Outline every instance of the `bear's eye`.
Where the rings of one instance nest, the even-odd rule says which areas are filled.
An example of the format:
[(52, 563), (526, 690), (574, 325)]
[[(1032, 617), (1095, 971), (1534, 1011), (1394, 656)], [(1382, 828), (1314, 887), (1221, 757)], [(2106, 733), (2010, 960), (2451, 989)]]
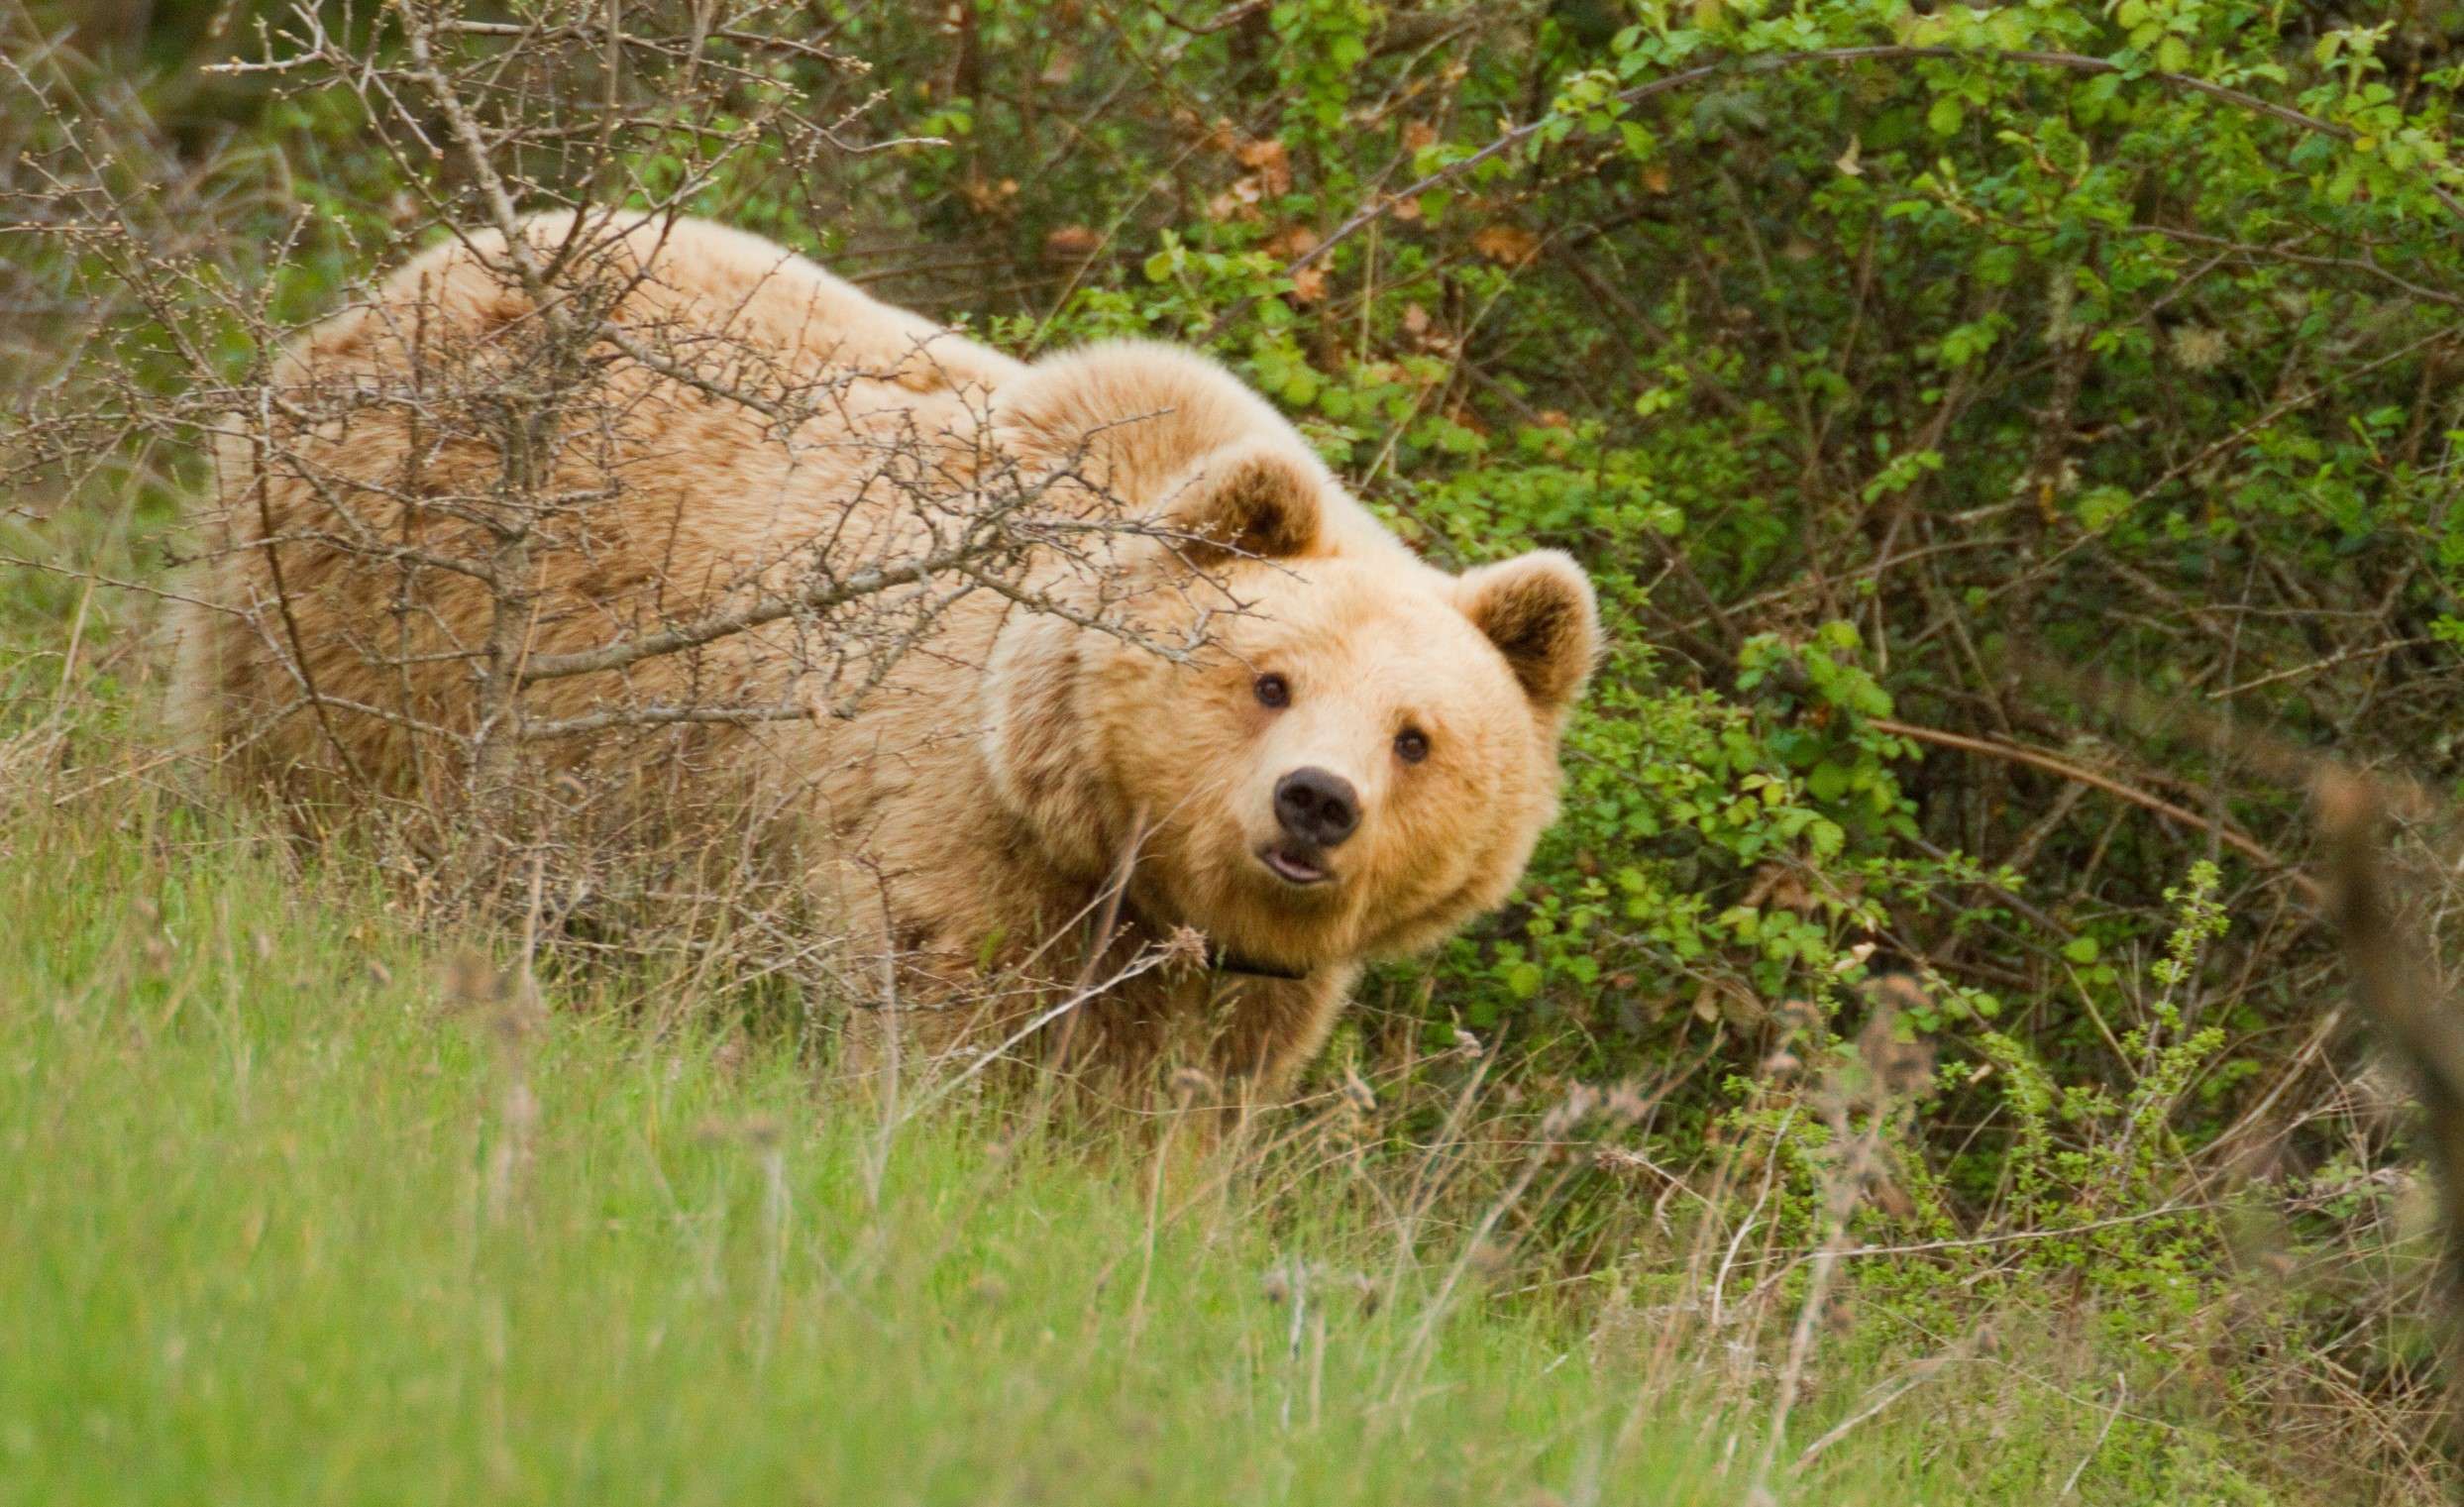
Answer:
[(1428, 736), (1417, 729), (1408, 729), (1395, 737), (1394, 746), (1397, 756), (1409, 764), (1418, 764), (1426, 759), (1430, 751), (1430, 742)]
[(1280, 708), (1289, 704), (1291, 693), (1288, 683), (1283, 676), (1271, 673), (1258, 676), (1253, 684), (1253, 692), (1259, 703), (1270, 708)]

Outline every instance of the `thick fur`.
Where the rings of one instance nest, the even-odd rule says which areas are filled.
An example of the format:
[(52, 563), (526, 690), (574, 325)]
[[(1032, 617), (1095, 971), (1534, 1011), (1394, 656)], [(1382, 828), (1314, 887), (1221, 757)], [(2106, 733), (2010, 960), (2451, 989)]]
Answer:
[[(768, 418), (608, 354), (600, 421), (552, 457), (556, 484), (591, 497), (528, 548), (531, 656), (582, 651), (807, 578), (817, 561), (839, 576), (921, 553), (935, 495), (955, 513), (984, 477), (1056, 478), (1047, 503), (1144, 526), (1027, 566), (1028, 592), (1086, 617), (1118, 612), (1151, 643), (1204, 642), (1180, 661), (986, 589), (963, 598), (857, 700), (864, 662), (818, 653), (793, 620), (624, 670), (535, 685), (524, 714), (550, 720), (635, 703), (801, 701), (823, 709), (810, 719), (626, 730), (547, 745), (533, 777), (564, 767), (630, 773), (681, 801), (758, 787), (861, 977), (886, 981), (923, 1047), (989, 1044), (1055, 1000), (1052, 994), (1191, 927), (1231, 955), (1306, 975), (1287, 980), (1188, 966), (1142, 972), (1044, 1032), (1078, 1060), (1133, 1069), (1170, 1054), (1271, 1088), (1321, 1046), (1362, 962), (1429, 946), (1509, 892), (1555, 807), (1558, 732), (1593, 661), (1598, 628), (1590, 587), (1569, 559), (1548, 551), (1454, 577), (1420, 562), (1349, 495), (1268, 404), (1205, 358), (1156, 344), (1107, 344), (1023, 365), (891, 307), (756, 237), (686, 221), (627, 230), (621, 255), (652, 272), (615, 314), (629, 329), (719, 333), (778, 380), (836, 381), (835, 400), (785, 438)], [(425, 433), (398, 403), (262, 440), (242, 421), (219, 451), (221, 508), (205, 521), (195, 593), (215, 605), (181, 614), (176, 716), (248, 778), (303, 798), (451, 799), (451, 750), (367, 704), (467, 734), (475, 718), (471, 650), (488, 640), (491, 593), (478, 579), (372, 559), (352, 541), (414, 539), (435, 557), (485, 557), (490, 541), (450, 503), (502, 484), (504, 447), (477, 434)], [(330, 393), (456, 353), (440, 380), (502, 381), (488, 364), (537, 311), (457, 243), (429, 251), (287, 354), (276, 386)], [(1266, 868), (1276, 780), (1309, 765), (1348, 779), (1363, 807), (1358, 832), (1327, 855), (1332, 882), (1296, 888)], [(1128, 872), (1107, 957), (1082, 956), (1109, 883)], [(1267, 672), (1289, 683), (1288, 706), (1261, 705), (1253, 686)], [(988, 978), (1045, 980), (976, 1007)], [(544, 249), (574, 229), (560, 216), (526, 231)], [(293, 643), (327, 707), (304, 708)], [(1404, 730), (1427, 735), (1425, 762), (1397, 755)]]

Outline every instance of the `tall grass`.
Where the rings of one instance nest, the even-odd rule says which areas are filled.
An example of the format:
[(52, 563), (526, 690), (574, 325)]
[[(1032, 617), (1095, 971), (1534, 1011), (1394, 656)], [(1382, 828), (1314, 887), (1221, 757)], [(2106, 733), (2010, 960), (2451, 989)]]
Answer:
[[(1563, 1245), (1514, 1202), (1518, 1148), (1493, 1142), (1533, 1128), (1496, 1106), (1375, 1132), (1297, 1110), (1219, 1146), (1083, 1113), (1041, 1118), (996, 1094), (900, 1122), (834, 1079), (794, 1039), (747, 1034), (712, 1009), (643, 1011), (657, 980), (592, 974), (536, 993), (501, 938), (437, 936), (349, 849), (306, 856), (222, 810), (130, 777), (64, 806), (20, 763), (0, 839), (0, 1502), (1368, 1502), (2277, 1500), (2234, 1463), (2264, 1456), (2180, 1405), (2098, 1385), (2092, 1344), (2066, 1351), (2023, 1304), (1971, 1315), (1994, 1342), (1836, 1321), (1779, 1438), (1765, 1399), (1783, 1347), (1701, 1318), (1755, 1284), (1723, 1262), (1689, 1268), (1683, 1241), (1607, 1261)], [(17, 729), (12, 747), (117, 740), (69, 713)]]
[(879, 1121), (826, 1098), (792, 1052), (694, 1029), (655, 1040), (577, 996), (526, 1022), (472, 987), (473, 960), (442, 963), (370, 897), (305, 896), (289, 863), (142, 807), (132, 827), (37, 820), (14, 829), (0, 895), (17, 941), (0, 970), (0, 1497), (15, 1501), (1480, 1501), (1604, 1485), (1665, 1501), (1714, 1498), (1657, 1425), (1629, 1429), (1618, 1365), (1550, 1314), (1503, 1319), (1465, 1303), (1432, 1320), (1417, 1271), (1399, 1301), (1334, 1267), (1373, 1241), (1338, 1218), (1262, 1230), (1232, 1194), (1161, 1221), (1134, 1143), (1067, 1130), (1010, 1136), (986, 1106), (912, 1122), (881, 1156)]

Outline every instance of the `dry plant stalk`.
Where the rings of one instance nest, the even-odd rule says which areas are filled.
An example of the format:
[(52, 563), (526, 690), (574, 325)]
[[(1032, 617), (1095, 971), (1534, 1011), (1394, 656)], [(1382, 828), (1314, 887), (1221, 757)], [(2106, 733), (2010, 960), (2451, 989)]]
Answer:
[[(1911, 1105), (1929, 1090), (1934, 1055), (1930, 1043), (1908, 1036), (1893, 995), (1903, 994), (1922, 1005), (1923, 992), (1910, 980), (1894, 974), (1870, 991), (1872, 1012), (1858, 1038), (1856, 1059), (1842, 1062), (1814, 1094), (1815, 1105), (1830, 1129), (1832, 1149), (1838, 1160), (1823, 1179), (1822, 1241), (1811, 1258), (1806, 1291), (1793, 1324), (1748, 1499), (1768, 1500), (1791, 1414), (1801, 1394), (1842, 1260), (1852, 1250), (1851, 1220), (1882, 1179), (1885, 1138), (1894, 1130), (1905, 1132)], [(1827, 1441), (1816, 1441), (1801, 1458), (1817, 1453)], [(1853, 1123), (1860, 1112), (1866, 1122), (1861, 1130)]]
[(2380, 849), (2381, 797), (2369, 779), (2331, 766), (2317, 776), (2313, 793), (2324, 845), (2326, 911), (2343, 943), (2354, 1000), (2416, 1073), (2444, 1219), (2440, 1282), (2447, 1305), (2447, 1426), (2450, 1450), (2464, 1446), (2464, 1023), (2437, 991), (2416, 944), (2403, 923), (2387, 884)]

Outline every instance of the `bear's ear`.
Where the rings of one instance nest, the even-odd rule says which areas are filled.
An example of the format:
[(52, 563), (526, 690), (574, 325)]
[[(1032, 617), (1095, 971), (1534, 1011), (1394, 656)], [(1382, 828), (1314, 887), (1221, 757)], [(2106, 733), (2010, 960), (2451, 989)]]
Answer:
[(1466, 573), (1459, 581), (1463, 610), (1497, 647), (1531, 699), (1547, 712), (1560, 711), (1572, 701), (1588, 678), (1600, 645), (1597, 606), (1592, 587), (1578, 565), (1562, 551), (1543, 550)]
[(1206, 453), (1166, 489), (1157, 523), (1172, 532), (1175, 554), (1199, 566), (1233, 556), (1287, 560), (1310, 553), (1319, 542), (1323, 524), (1322, 500), (1326, 483), (1306, 459), (1269, 444), (1236, 442)]

